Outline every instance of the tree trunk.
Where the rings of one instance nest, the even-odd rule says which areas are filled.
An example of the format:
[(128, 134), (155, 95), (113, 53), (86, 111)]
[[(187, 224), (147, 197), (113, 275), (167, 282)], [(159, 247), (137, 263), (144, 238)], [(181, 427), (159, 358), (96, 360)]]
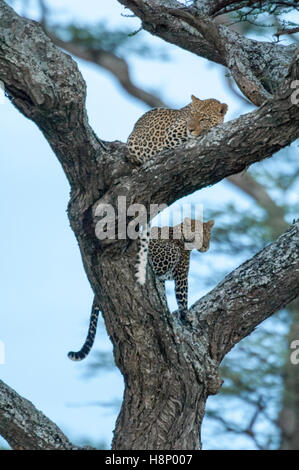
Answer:
[[(291, 84), (298, 76), (299, 62), (292, 49), (244, 41), (242, 50), (247, 61), (249, 78), (245, 84), (238, 60), (233, 61), (233, 40), (226, 29), (218, 29), (210, 19), (202, 21), (197, 18), (193, 22), (201, 31), (198, 38), (205, 34), (204, 45), (210, 41), (209, 54), (214, 47), (215, 57), (230, 67), (252, 101), (263, 104), (259, 109), (234, 121), (214, 128), (203, 137), (158, 155), (153, 162), (136, 169), (126, 159), (126, 146), (118, 142), (102, 142), (90, 128), (85, 108), (85, 84), (74, 61), (56, 47), (37, 23), (18, 16), (4, 1), (0, 0), (0, 78), (11, 101), (23, 114), (37, 124), (60, 161), (71, 186), (71, 198), (68, 210), (71, 226), (78, 241), (85, 270), (102, 312), (107, 330), (113, 344), (115, 361), (124, 376), (125, 386), (124, 400), (117, 423), (113, 445), (113, 449), (197, 449), (201, 447), (200, 428), (208, 395), (217, 393), (221, 385), (218, 369), (220, 361), (231, 348), (266, 318), (295, 298), (299, 293), (297, 248), (299, 223), (294, 224), (276, 241), (232, 273), (209, 294), (195, 304), (190, 312), (191, 326), (183, 326), (168, 311), (162, 286), (150, 272), (144, 289), (136, 285), (134, 278), (137, 242), (129, 239), (99, 240), (96, 235), (97, 213), (100, 204), (109, 204), (115, 211), (117, 228), (131, 203), (141, 203), (148, 211), (150, 204), (169, 204), (177, 199), (238, 172), (253, 163), (270, 156), (275, 151), (293, 142), (299, 135), (299, 108), (293, 101)], [(272, 81), (276, 80), (275, 97), (266, 88), (269, 69), (265, 70), (265, 83), (258, 82), (263, 50), (272, 64)], [(144, 2), (137, 0), (128, 3), (140, 6), (159, 6), (158, 0)], [(119, 197), (126, 198), (126, 207), (118, 212)], [(254, 60), (255, 75), (249, 65), (250, 47)], [(181, 4), (168, 0), (171, 10)], [(176, 9), (180, 24), (186, 20), (181, 18), (181, 10)], [(183, 46), (187, 49), (192, 42), (190, 36)], [(182, 35), (191, 29), (184, 24)], [(174, 12), (165, 11), (164, 20)], [(173, 40), (173, 30), (169, 31), (169, 40)], [(177, 36), (177, 44), (181, 43), (182, 37)], [(6, 437), (5, 428), (0, 432)], [(153, 25), (156, 16), (152, 13)]]
[(291, 317), (291, 322), (287, 341), (289, 349), (289, 357), (288, 355), (282, 372), (282, 376), (284, 387), (282, 401), (282, 406), (278, 421), (281, 431), (280, 450), (299, 450), (299, 380), (298, 365), (291, 363), (290, 356), (292, 351), (291, 346), (292, 342), (299, 339), (299, 302), (297, 298), (288, 308), (288, 311)]

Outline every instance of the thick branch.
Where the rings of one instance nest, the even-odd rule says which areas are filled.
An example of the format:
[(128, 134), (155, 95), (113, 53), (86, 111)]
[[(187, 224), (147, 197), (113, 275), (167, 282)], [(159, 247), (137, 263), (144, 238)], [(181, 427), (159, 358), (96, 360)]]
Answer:
[(265, 6), (273, 8), (269, 12), (275, 11), (275, 8), (282, 7), (290, 7), (297, 8), (297, 0), (291, 1), (273, 1), (269, 2), (269, 0), (212, 0), (210, 3), (210, 8), (209, 13), (212, 15), (218, 15), (235, 11), (245, 8), (251, 7), (252, 9), (259, 10)]
[(209, 133), (203, 137), (157, 155), (153, 161), (137, 169), (131, 174), (115, 181), (105, 195), (102, 202), (114, 204), (120, 194), (126, 196), (128, 205), (137, 202), (147, 204), (148, 199), (153, 203), (160, 204), (164, 203), (169, 205), (178, 199), (206, 186), (213, 184), (230, 175), (238, 173), (254, 162), (260, 161), (293, 142), (299, 135), (299, 106), (292, 103), (291, 95), (294, 90), (289, 86), (298, 74), (297, 67), (299, 63), (299, 59), (295, 59), (287, 79), (279, 94), (274, 99), (267, 102), (259, 109), (242, 116), (235, 120), (214, 128)]
[(79, 448), (72, 444), (57, 426), (51, 421), (40, 411), (35, 408), (32, 403), (19, 395), (0, 380), (0, 433), (14, 450), (74, 450)]
[[(174, 17), (173, 12), (177, 9), (181, 9), (183, 5), (174, 0), (122, 0), (118, 1), (129, 8), (141, 19), (143, 27), (147, 31), (164, 39), (168, 42), (173, 43), (184, 49), (188, 50), (208, 59), (220, 64), (225, 65), (225, 60), (214, 47), (214, 45), (209, 43), (194, 27), (190, 27), (186, 21), (182, 21)], [(188, 10), (184, 7), (184, 11)]]
[(289, 230), (279, 237), (276, 241), (265, 248), (230, 274), (213, 290), (199, 301), (192, 307), (191, 312), (199, 317), (199, 328), (207, 328), (210, 339), (211, 354), (213, 359), (220, 361), (229, 350), (242, 339), (253, 331), (256, 326), (275, 312), (284, 307), (299, 295), (299, 222), (292, 224)]
[(76, 64), (69, 56), (58, 49), (46, 35), (39, 23), (18, 16), (4, 1), (0, 0), (0, 80), (4, 82), (6, 92), (15, 106), (27, 117), (36, 123), (43, 133), (59, 159), (70, 182), (73, 186), (81, 188), (86, 186), (96, 174), (96, 159), (102, 150), (101, 142), (97, 139), (89, 125), (85, 108), (86, 86)]
[(251, 40), (232, 30), (227, 26), (218, 24), (207, 15), (212, 12), (206, 7), (206, 1), (198, 16), (198, 10), (193, 8), (183, 8), (181, 3), (174, 0), (119, 0), (119, 2), (131, 9), (141, 20), (144, 29), (161, 38), (193, 53), (228, 67), (241, 91), (256, 105), (260, 105), (278, 89), (287, 72), (288, 64), (296, 46), (280, 46), (276, 44)]

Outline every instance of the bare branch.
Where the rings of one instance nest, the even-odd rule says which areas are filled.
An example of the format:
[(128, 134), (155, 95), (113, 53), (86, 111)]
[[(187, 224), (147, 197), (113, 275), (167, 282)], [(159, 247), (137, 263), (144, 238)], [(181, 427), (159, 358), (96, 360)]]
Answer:
[(59, 159), (71, 184), (78, 187), (85, 186), (96, 173), (96, 158), (102, 151), (101, 142), (97, 139), (89, 125), (85, 107), (86, 89), (85, 83), (79, 71), (76, 63), (67, 55), (58, 49), (45, 34), (39, 23), (20, 17), (4, 1), (0, 0), (0, 78), (4, 84), (6, 92), (14, 105), (27, 117), (36, 123), (43, 133)]
[[(204, 136), (173, 149), (165, 151), (158, 155), (149, 163), (136, 170), (131, 174), (123, 177), (122, 183), (127, 199), (128, 204), (139, 202), (146, 203), (150, 199), (152, 203), (160, 204), (164, 203), (169, 205), (178, 199), (206, 186), (213, 184), (230, 175), (239, 173), (251, 164), (270, 156), (299, 137), (299, 106), (292, 103), (291, 95), (294, 90), (289, 86), (294, 76), (297, 76), (297, 66), (299, 59), (295, 59), (288, 78), (275, 99), (270, 100), (257, 110), (242, 116), (235, 120), (213, 128)], [(111, 185), (104, 198), (106, 203), (114, 203), (120, 190), (118, 181), (115, 186)]]
[(208, 59), (220, 64), (225, 65), (225, 59), (219, 53), (201, 34), (197, 32), (195, 28), (191, 28), (187, 23), (173, 16), (168, 10), (175, 11), (178, 9), (184, 12), (188, 13), (190, 9), (181, 7), (183, 5), (175, 0), (117, 0), (122, 4), (132, 10), (136, 16), (140, 17), (144, 29), (151, 33), (160, 37), (168, 42), (173, 43), (181, 47)]
[(75, 450), (79, 448), (72, 444), (57, 426), (51, 421), (40, 411), (35, 408), (32, 403), (19, 395), (12, 389), (0, 380), (0, 433), (14, 450)]
[(46, 32), (55, 44), (72, 54), (82, 59), (95, 64), (109, 71), (118, 81), (125, 91), (134, 97), (145, 103), (150, 107), (162, 107), (166, 105), (161, 99), (154, 95), (135, 85), (132, 81), (130, 75), (129, 66), (125, 60), (110, 52), (98, 49), (88, 49), (87, 47), (81, 46), (70, 41), (64, 41), (48, 30)]
[(213, 16), (238, 10), (251, 7), (252, 9), (256, 9), (260, 10), (264, 6), (273, 6), (273, 8), (282, 7), (296, 8), (298, 6), (296, 0), (292, 1), (273, 1), (269, 2), (269, 0), (211, 0), (210, 5), (209, 14)]
[(276, 241), (269, 245), (226, 277), (218, 286), (194, 305), (190, 311), (198, 318), (199, 328), (207, 328), (209, 332), (212, 357), (220, 361), (229, 350), (243, 338), (251, 333), (257, 325), (274, 313), (285, 306), (299, 295), (299, 222), (292, 224), (289, 230), (279, 237)]
[(273, 35), (278, 38), (276, 39), (279, 41), (280, 36), (283, 35), (289, 35), (294, 34), (299, 32), (299, 27), (296, 27), (292, 28), (278, 31)]
[(272, 43), (260, 42), (246, 38), (237, 32), (224, 25), (220, 25), (208, 16), (204, 16), (206, 10), (200, 10), (201, 14), (194, 8), (184, 8), (181, 3), (174, 0), (119, 0), (119, 2), (131, 9), (142, 21), (143, 28), (151, 33), (194, 53), (200, 56), (221, 64), (229, 68), (239, 88), (251, 102), (259, 106), (278, 89), (287, 72), (287, 65), (290, 61), (296, 46), (280, 46)]

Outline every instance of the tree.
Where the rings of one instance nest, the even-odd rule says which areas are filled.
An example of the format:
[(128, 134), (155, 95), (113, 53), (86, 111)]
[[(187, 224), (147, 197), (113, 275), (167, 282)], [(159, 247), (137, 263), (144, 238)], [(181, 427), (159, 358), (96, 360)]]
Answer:
[[(116, 240), (109, 244), (99, 241), (95, 234), (96, 219), (94, 210), (101, 201), (117, 209), (118, 196), (126, 196), (127, 205), (141, 202), (148, 208), (150, 203), (171, 203), (178, 198), (239, 172), (254, 162), (260, 161), (298, 138), (298, 109), (294, 88), (298, 75), (298, 62), (296, 46), (284, 46), (250, 40), (213, 20), (213, 9), (220, 2), (202, 2), (201, 8), (185, 7), (177, 2), (141, 1), (122, 2), (142, 19), (144, 28), (177, 45), (228, 67), (235, 81), (242, 91), (259, 109), (211, 131), (192, 146), (187, 144), (174, 150), (161, 153), (152, 165), (135, 171), (125, 159), (125, 144), (104, 142), (97, 138), (88, 124), (85, 108), (85, 86), (74, 62), (55, 47), (38, 24), (19, 17), (4, 2), (0, 0), (0, 76), (7, 94), (18, 109), (38, 125), (61, 163), (71, 186), (71, 198), (68, 211), (70, 222), (78, 241), (87, 275), (103, 314), (108, 332), (114, 345), (114, 359), (124, 376), (126, 388), (121, 412), (118, 419), (113, 445), (115, 449), (167, 448), (200, 449), (200, 428), (207, 396), (217, 392), (221, 385), (218, 368), (222, 359), (231, 348), (250, 333), (263, 320), (298, 296), (298, 275), (295, 268), (298, 258), (295, 246), (298, 229), (297, 222), (274, 242), (236, 270), (191, 309), (194, 319), (193, 328), (181, 328), (169, 313), (159, 287), (151, 275), (148, 285), (142, 290), (135, 285), (133, 268), (138, 245), (128, 240)], [(46, 448), (71, 448), (62, 437), (57, 443), (50, 437), (53, 432), (45, 423), (44, 431), (49, 435), (42, 442), (35, 431), (25, 433), (21, 423), (14, 422), (6, 405), (3, 422), (13, 421), (13, 426), (1, 428), (1, 433), (13, 447)], [(2, 404), (15, 397), (9, 389), (2, 386)], [(16, 436), (22, 436), (17, 443), (12, 437), (12, 427)], [(24, 439), (24, 434), (31, 437), (28, 441)], [(153, 177), (157, 184), (152, 188)], [(201, 165), (196, 164), (199, 156)]]
[[(213, 405), (207, 408), (207, 415), (214, 424), (209, 434), (216, 430), (222, 435), (227, 432), (235, 436), (243, 436), (257, 448), (264, 449), (298, 449), (298, 395), (296, 367), (290, 360), (290, 346), (297, 336), (298, 300), (295, 300), (274, 318), (270, 319), (253, 334), (247, 338), (223, 361), (221, 370), (224, 383), (220, 396), (213, 400)], [(284, 231), (287, 226), (286, 219), (292, 219), (297, 211), (296, 205), (288, 203), (289, 195), (296, 190), (298, 178), (298, 165), (296, 159), (296, 150), (294, 146), (279, 153), (280, 157), (276, 156), (276, 161), (269, 161), (265, 168), (256, 169), (241, 175), (231, 177), (258, 203), (258, 207), (254, 206), (244, 214), (236, 205), (228, 206), (224, 214), (230, 213), (230, 223), (222, 224), (214, 242), (220, 255), (228, 246), (231, 256), (252, 253)], [(231, 403), (243, 410), (243, 416), (230, 416)], [(275, 195), (274, 199), (269, 196), (266, 190)]]

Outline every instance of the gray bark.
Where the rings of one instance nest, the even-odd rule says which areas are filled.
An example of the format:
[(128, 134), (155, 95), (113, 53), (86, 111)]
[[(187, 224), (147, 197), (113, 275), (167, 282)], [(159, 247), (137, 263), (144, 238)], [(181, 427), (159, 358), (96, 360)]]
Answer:
[[(143, 289), (136, 285), (134, 275), (137, 243), (126, 240), (116, 240), (110, 243), (100, 242), (95, 235), (95, 209), (99, 203), (109, 203), (116, 208), (118, 196), (127, 196), (127, 203), (169, 203), (195, 190), (214, 183), (229, 175), (239, 172), (253, 162), (260, 161), (295, 140), (299, 133), (299, 107), (292, 103), (290, 83), (298, 76), (298, 61), (286, 47), (280, 55), (284, 60), (284, 74), (278, 64), (275, 77), (280, 77), (276, 95), (267, 101), (256, 111), (213, 129), (204, 137), (162, 154), (142, 168), (136, 169), (127, 161), (125, 144), (105, 142), (105, 147), (89, 126), (85, 106), (85, 84), (74, 61), (54, 46), (37, 23), (19, 17), (4, 1), (0, 0), (0, 77), (13, 104), (27, 117), (34, 121), (43, 133), (63, 167), (71, 187), (71, 197), (68, 210), (71, 226), (78, 241), (86, 273), (101, 307), (107, 330), (113, 344), (115, 361), (124, 376), (125, 386), (124, 402), (117, 422), (113, 445), (113, 449), (197, 449), (201, 448), (200, 429), (207, 396), (218, 391), (221, 383), (218, 371), (219, 362), (235, 343), (251, 332), (255, 326), (298, 295), (298, 287), (296, 266), (298, 253), (294, 246), (298, 231), (297, 223), (273, 244), (242, 266), (193, 308), (194, 315), (200, 312), (200, 319), (194, 319), (192, 328), (183, 328), (168, 311), (161, 287), (150, 273), (147, 285)], [(177, 2), (165, 2), (173, 8)], [(252, 45), (254, 58), (256, 49)], [(154, 0), (152, 6), (159, 4)]]
[[(221, 379), (219, 375), (219, 364), (226, 353), (238, 342), (253, 331), (259, 323), (296, 297), (299, 293), (298, 256), (299, 222), (293, 226), (274, 243), (270, 245), (226, 277), (224, 281), (191, 308), (190, 317), (193, 322), (193, 328), (180, 327), (175, 318), (168, 315), (162, 310), (158, 288), (156, 297), (154, 290), (149, 293), (144, 289), (141, 295), (136, 294), (133, 299), (129, 288), (124, 292), (123, 285), (129, 273), (125, 273), (120, 260), (114, 260), (112, 267), (110, 260), (102, 259), (106, 271), (111, 269), (111, 276), (104, 280), (105, 284), (113, 276), (118, 276), (117, 289), (115, 285), (113, 303), (105, 296), (106, 300), (102, 303), (104, 311), (108, 310), (111, 316), (117, 316), (118, 332), (122, 336), (115, 349), (117, 363), (124, 375), (126, 386), (124, 400), (117, 424), (113, 445), (115, 449), (197, 449), (201, 448), (200, 437), (200, 428), (204, 413), (207, 396), (218, 392), (221, 385)], [(115, 330), (109, 322), (108, 332), (115, 335)]]
[(72, 450), (77, 449), (67, 438), (56, 425), (47, 418), (41, 411), (37, 410), (31, 402), (23, 398), (0, 380), (0, 433), (8, 442), (13, 450)]
[(267, 42), (261, 42), (246, 38), (237, 32), (224, 25), (218, 24), (209, 15), (213, 12), (206, 8), (206, 1), (201, 9), (189, 8), (182, 8), (182, 4), (174, 0), (119, 0), (119, 2), (130, 9), (141, 19), (143, 28), (152, 34), (161, 38), (197, 55), (227, 67), (242, 92), (255, 104), (259, 106), (278, 89), (287, 72), (291, 58), (296, 48), (295, 45), (283, 46)]

